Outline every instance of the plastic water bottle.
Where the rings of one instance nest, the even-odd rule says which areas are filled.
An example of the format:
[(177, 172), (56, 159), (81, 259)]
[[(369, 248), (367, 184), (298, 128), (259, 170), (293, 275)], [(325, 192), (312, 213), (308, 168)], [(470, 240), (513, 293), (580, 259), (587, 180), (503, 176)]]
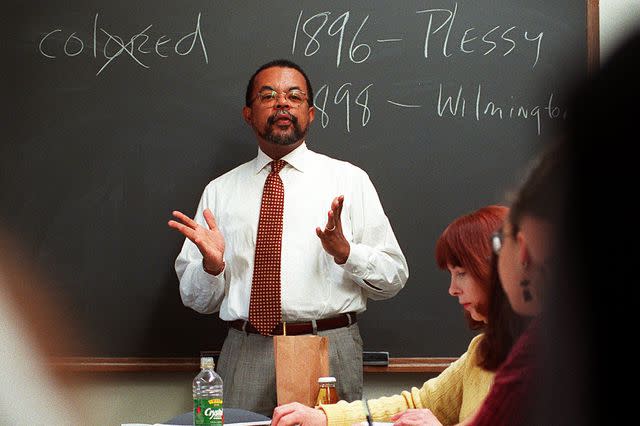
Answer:
[(223, 425), (223, 382), (220, 376), (214, 370), (214, 362), (213, 357), (201, 357), (201, 370), (193, 381), (194, 420), (193, 425)]

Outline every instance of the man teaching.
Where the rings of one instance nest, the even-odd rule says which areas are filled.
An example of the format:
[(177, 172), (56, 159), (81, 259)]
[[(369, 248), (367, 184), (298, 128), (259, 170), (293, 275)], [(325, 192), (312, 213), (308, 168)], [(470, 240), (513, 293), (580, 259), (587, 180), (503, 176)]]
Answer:
[(398, 293), (408, 279), (408, 267), (374, 187), (367, 174), (357, 166), (308, 150), (305, 140), (310, 123), (314, 120), (313, 92), (309, 79), (299, 66), (287, 60), (276, 60), (259, 67), (247, 85), (243, 118), (254, 131), (258, 144), (257, 157), (216, 178), (205, 187), (194, 220), (175, 210), (169, 225), (187, 237), (175, 263), (183, 304), (201, 313), (217, 312), (230, 327), (216, 367), (225, 384), (225, 405), (249, 410), (270, 416), (277, 403), (272, 335), (282, 334), (282, 322), (286, 322), (287, 335), (315, 333), (329, 338), (330, 374), (338, 377), (338, 393), (344, 400), (362, 399), (362, 345), (356, 315), (366, 310), (366, 301), (387, 299)]

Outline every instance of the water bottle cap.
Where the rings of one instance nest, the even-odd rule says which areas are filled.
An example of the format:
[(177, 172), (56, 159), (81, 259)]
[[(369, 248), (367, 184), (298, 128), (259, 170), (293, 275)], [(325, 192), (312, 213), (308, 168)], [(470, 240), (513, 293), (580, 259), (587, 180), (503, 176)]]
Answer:
[(212, 357), (201, 357), (201, 361), (200, 364), (201, 368), (210, 368), (210, 369), (214, 368), (214, 358)]
[(323, 383), (336, 383), (336, 378), (331, 376), (326, 376), (328, 377), (321, 377), (318, 379), (318, 383), (322, 384)]

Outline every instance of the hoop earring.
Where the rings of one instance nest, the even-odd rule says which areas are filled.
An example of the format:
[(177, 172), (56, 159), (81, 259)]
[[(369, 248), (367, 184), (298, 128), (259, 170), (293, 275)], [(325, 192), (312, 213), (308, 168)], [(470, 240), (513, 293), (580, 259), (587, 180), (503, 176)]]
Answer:
[(528, 287), (530, 285), (530, 281), (528, 279), (524, 279), (520, 281), (520, 285), (522, 288), (522, 292), (523, 300), (526, 304), (527, 303), (531, 302), (533, 299), (533, 297)]

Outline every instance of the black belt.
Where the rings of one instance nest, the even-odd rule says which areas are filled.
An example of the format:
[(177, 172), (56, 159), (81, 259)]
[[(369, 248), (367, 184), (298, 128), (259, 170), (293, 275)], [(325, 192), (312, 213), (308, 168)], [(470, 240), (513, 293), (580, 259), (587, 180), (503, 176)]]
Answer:
[[(314, 334), (318, 331), (324, 331), (349, 326), (357, 321), (357, 317), (355, 312), (351, 312), (328, 318), (315, 320), (315, 331), (313, 321), (297, 322), (286, 322), (286, 335), (293, 335)], [(248, 321), (238, 319), (230, 322), (232, 328), (254, 334), (260, 334)], [(283, 335), (283, 323), (279, 323), (270, 335)]]

